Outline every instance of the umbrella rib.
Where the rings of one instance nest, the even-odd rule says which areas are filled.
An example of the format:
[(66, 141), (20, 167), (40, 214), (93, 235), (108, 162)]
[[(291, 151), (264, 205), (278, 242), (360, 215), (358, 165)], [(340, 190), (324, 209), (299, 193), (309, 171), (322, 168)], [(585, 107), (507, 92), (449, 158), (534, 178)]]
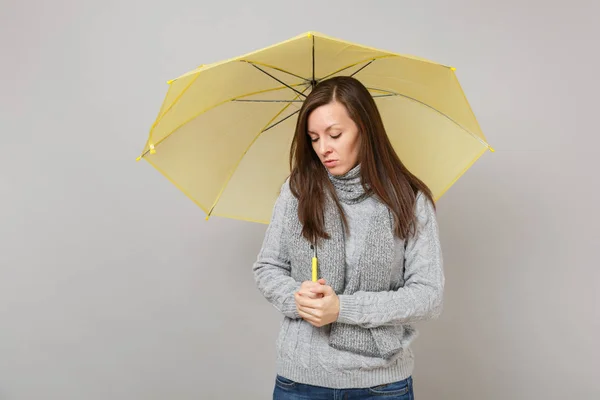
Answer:
[[(239, 98), (246, 97), (269, 92), (285, 89), (285, 86), (253, 92), (244, 94), (234, 98), (228, 99), (205, 109), (194, 115), (192, 117), (185, 121), (174, 129), (168, 134), (157, 142), (152, 144), (156, 147), (173, 134), (178, 130), (196, 118), (214, 108), (231, 101), (240, 101)], [(139, 158), (145, 157), (150, 151), (150, 149), (142, 153)], [(307, 85), (307, 83), (302, 83), (298, 84), (294, 84), (293, 86), (300, 86)]]
[(306, 78), (296, 74), (290, 72), (281, 68), (266, 64), (254, 61), (244, 60), (240, 60), (240, 61), (244, 62), (255, 65), (254, 64), (270, 68), (290, 75), (303, 80), (306, 82), (310, 82), (310, 80)]
[[(262, 90), (248, 93), (237, 96), (227, 101), (240, 101), (242, 98), (265, 93), (272, 92), (285, 89), (288, 88), (288, 85), (283, 85), (285, 86), (280, 86), (275, 88)], [(308, 82), (304, 82), (302, 83), (292, 84), (291, 87), (303, 86), (308, 84)]]
[(319, 81), (326, 79), (331, 76), (343, 71), (352, 67), (369, 61), (372, 62), (383, 58), (398, 57), (394, 55), (383, 55), (381, 56), (375, 57), (371, 57), (367, 59), (351, 64), (345, 67), (339, 69), (321, 78), (319, 78)]
[(240, 102), (287, 102), (285, 103), (290, 102), (290, 103), (297, 102), (302, 102), (305, 100), (255, 100), (239, 99), (235, 99), (231, 101)]
[[(227, 179), (224, 183), (219, 192), (206, 217), (208, 220), (208, 218), (214, 209), (223, 193), (230, 181), (242, 160), (245, 156), (252, 146), (261, 135), (267, 128), (262, 128), (249, 144), (238, 160), (236, 164), (233, 168)], [(267, 127), (280, 115), (293, 103), (288, 103), (274, 116), (268, 122), (264, 127)], [(308, 86), (303, 90), (305, 91), (311, 86)], [(296, 98), (300, 95), (304, 95), (304, 93), (300, 93)]]
[[(371, 90), (386, 93), (389, 95), (403, 97), (407, 99), (411, 100), (427, 107), (445, 117), (459, 127), (478, 141), (487, 148), (491, 148), (490, 145), (483, 140), (478, 136), (473, 133), (446, 114), (439, 110), (415, 98), (399, 93), (392, 91), (377, 88), (367, 87), (368, 90)], [(386, 95), (382, 97), (387, 97)]]
[(197, 200), (186, 190), (181, 186), (170, 176), (161, 168), (160, 168), (154, 163), (150, 160), (146, 158), (145, 157), (145, 161), (146, 161), (151, 165), (179, 190), (193, 202), (205, 212), (207, 212), (206, 208)]
[(265, 132), (276, 126), (281, 123), (288, 119), (294, 115), (300, 112), (300, 108), (289, 115), (275, 123), (268, 127), (264, 129), (263, 129), (261, 133)]
[(249, 62), (249, 63), (260, 71), (267, 75), (278, 82), (282, 84), (288, 88), (292, 90), (298, 94), (303, 96), (306, 97), (302, 92), (300, 92), (284, 82), (270, 74), (261, 68), (256, 65), (256, 64)]
[(315, 74), (315, 36), (313, 35), (311, 35), (312, 39), (312, 76), (311, 85), (313, 89), (316, 85)]
[[(162, 119), (182, 97), (198, 78), (198, 74), (190, 80), (190, 81), (176, 97), (171, 104), (169, 104), (167, 108), (157, 117), (150, 130), (149, 136), (148, 143), (152, 143), (152, 135), (155, 128), (160, 122)], [(166, 101), (167, 96), (165, 96)]]
[(464, 167), (462, 171), (456, 175), (452, 181), (442, 190), (434, 200), (435, 201), (437, 202), (450, 188), (452, 186), (465, 174), (467, 170), (471, 168), (474, 163), (489, 149), (483, 149), (480, 153), (476, 155), (466, 167)]
[[(473, 111), (467, 99), (464, 91), (455, 73), (452, 74), (452, 75), (461, 92), (463, 96), (463, 98), (474, 119), (476, 124), (481, 132), (481, 128)], [(493, 152), (495, 151), (492, 147), (488, 145), (489, 150)]]
[(372, 64), (375, 60), (373, 59), (353, 73), (349, 76), (352, 77), (357, 74), (357, 73), (361, 71), (368, 66)]

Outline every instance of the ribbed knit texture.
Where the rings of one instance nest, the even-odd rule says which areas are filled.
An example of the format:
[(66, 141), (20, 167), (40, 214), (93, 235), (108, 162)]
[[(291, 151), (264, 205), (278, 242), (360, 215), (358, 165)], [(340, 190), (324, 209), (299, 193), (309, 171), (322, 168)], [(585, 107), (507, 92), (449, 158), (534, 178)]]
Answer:
[[(336, 280), (346, 280), (341, 293), (351, 295), (358, 291), (379, 292), (389, 289), (391, 266), (395, 254), (392, 216), (385, 205), (379, 202), (373, 202), (371, 217), (360, 227), (364, 232), (355, 267), (349, 271), (351, 275), (336, 277)], [(368, 356), (387, 358), (399, 351), (401, 345), (398, 340), (389, 340), (397, 335), (397, 328), (393, 326), (385, 326), (366, 328), (356, 325), (336, 322), (331, 325), (330, 345), (335, 348)], [(346, 204), (355, 204), (366, 199), (365, 192), (361, 183), (360, 164), (341, 177), (328, 174), (340, 201)], [(323, 241), (323, 245), (318, 250), (322, 278), (327, 276), (331, 265), (330, 256), (346, 259), (344, 243)], [(333, 237), (344, 237), (343, 225), (337, 207), (332, 203), (326, 209), (325, 218), (331, 220), (332, 229), (327, 232)], [(345, 273), (336, 268), (335, 273)], [(294, 218), (293, 214), (287, 217)]]
[(277, 372), (284, 377), (303, 383), (334, 388), (353, 388), (373, 386), (407, 378), (412, 374), (414, 362), (410, 344), (418, 334), (411, 322), (437, 317), (441, 311), (444, 281), (441, 252), (433, 207), (424, 196), (418, 195), (415, 211), (420, 225), (417, 235), (405, 242), (392, 235), (391, 215), (385, 206), (373, 196), (365, 196), (360, 181), (360, 165), (343, 176), (329, 175), (350, 223), (350, 235), (346, 238), (337, 209), (331, 201), (327, 202), (325, 212), (325, 228), (332, 236), (331, 240), (320, 241), (317, 250), (319, 261), (319, 276), (325, 279), (338, 295), (340, 302), (340, 313), (337, 321), (318, 329), (302, 319), (297, 312), (294, 296), (302, 281), (311, 279), (311, 244), (301, 236), (301, 227), (297, 219), (297, 201), (290, 192), (288, 181), (283, 185), (258, 258), (253, 267), (256, 283), (262, 294), (285, 316), (277, 342)]

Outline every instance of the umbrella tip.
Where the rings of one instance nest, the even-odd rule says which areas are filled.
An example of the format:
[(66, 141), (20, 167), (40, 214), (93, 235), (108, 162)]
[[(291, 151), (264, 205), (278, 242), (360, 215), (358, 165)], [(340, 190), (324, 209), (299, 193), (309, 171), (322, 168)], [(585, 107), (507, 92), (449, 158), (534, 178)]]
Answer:
[(141, 160), (141, 156), (139, 156), (136, 158), (136, 162), (139, 162)]
[(171, 85), (173, 81), (174, 83), (174, 79), (170, 79), (172, 80), (168, 80), (167, 83), (168, 84), (170, 85), (170, 83)]
[(450, 70), (454, 71), (457, 69), (454, 67), (450, 67)]
[(495, 152), (495, 149), (493, 147), (489, 146), (488, 147), (491, 152)]

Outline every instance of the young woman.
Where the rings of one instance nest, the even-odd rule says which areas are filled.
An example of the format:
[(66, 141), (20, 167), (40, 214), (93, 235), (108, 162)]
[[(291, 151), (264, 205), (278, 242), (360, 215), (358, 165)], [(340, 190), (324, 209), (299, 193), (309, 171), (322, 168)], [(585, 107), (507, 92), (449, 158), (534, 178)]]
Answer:
[[(380, 396), (390, 399), (413, 399), (413, 380), (414, 356), (409, 346), (418, 333), (411, 323), (437, 317), (442, 311), (444, 280), (442, 258), (434, 202), (430, 191), (424, 183), (406, 169), (391, 146), (375, 102), (364, 85), (352, 77), (336, 77), (320, 82), (307, 97), (300, 110), (290, 153), (291, 174), (282, 186), (264, 241), (253, 270), (258, 289), (284, 316), (277, 342), (277, 371), (273, 399), (367, 399)], [(311, 260), (316, 256), (318, 260), (318, 281), (312, 281)]]

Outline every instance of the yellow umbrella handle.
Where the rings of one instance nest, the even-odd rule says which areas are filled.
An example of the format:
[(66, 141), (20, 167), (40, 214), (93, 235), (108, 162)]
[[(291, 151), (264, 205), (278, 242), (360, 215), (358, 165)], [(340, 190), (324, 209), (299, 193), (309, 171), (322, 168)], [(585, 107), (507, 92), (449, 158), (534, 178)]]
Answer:
[(315, 282), (317, 281), (317, 266), (318, 264), (317, 257), (313, 257), (312, 260), (312, 281)]

